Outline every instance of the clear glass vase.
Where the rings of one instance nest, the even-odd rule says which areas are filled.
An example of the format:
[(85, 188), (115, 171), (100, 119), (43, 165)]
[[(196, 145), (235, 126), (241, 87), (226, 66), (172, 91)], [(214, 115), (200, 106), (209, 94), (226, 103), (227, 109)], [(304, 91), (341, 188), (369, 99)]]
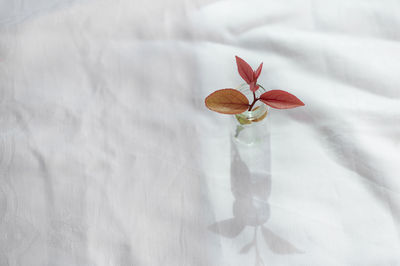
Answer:
[[(269, 107), (260, 101), (257, 101), (253, 107), (251, 111), (246, 111), (240, 114), (234, 115), (233, 118), (232, 134), (234, 141), (239, 143), (249, 145), (253, 145), (265, 141), (265, 138), (269, 136), (268, 115)], [(249, 100), (250, 104), (253, 100), (253, 93), (250, 89), (248, 84), (242, 84), (236, 89), (243, 93)], [(266, 91), (260, 87), (256, 92), (256, 97), (260, 97), (259, 96)]]

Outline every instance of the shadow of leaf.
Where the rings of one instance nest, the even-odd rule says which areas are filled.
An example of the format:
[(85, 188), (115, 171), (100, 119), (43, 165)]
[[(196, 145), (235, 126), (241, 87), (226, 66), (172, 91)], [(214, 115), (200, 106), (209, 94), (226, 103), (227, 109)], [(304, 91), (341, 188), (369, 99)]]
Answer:
[(243, 247), (240, 251), (240, 254), (245, 254), (249, 252), (249, 251), (254, 245), (255, 244), (253, 240), (252, 242), (251, 242)]
[(296, 248), (294, 245), (280, 237), (264, 226), (262, 226), (261, 229), (263, 237), (265, 241), (268, 246), (274, 253), (281, 254), (285, 254), (304, 253), (304, 252)]
[(219, 234), (225, 237), (232, 238), (236, 237), (237, 236), (242, 232), (245, 227), (245, 225), (238, 220), (234, 218), (229, 219), (225, 220), (218, 222), (217, 222), (209, 226), (208, 229), (215, 233)]

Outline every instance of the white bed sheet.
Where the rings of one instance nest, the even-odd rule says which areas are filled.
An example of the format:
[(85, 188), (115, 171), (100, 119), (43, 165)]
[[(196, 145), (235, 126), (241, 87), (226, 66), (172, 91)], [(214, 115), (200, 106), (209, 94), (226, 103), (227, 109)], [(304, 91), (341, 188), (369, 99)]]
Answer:
[[(347, 1), (290, 0), (272, 1), (150, 0), (50, 1), (1, 0), (0, 8), (0, 265), (124, 265), (153, 266), (335, 265), (400, 265), (400, 16), (400, 2), (395, 0)], [(264, 66), (259, 82), (270, 89), (285, 89), (299, 97), (307, 106), (291, 110), (271, 110), (268, 118), (270, 134), (265, 143), (248, 151), (230, 140), (230, 117), (207, 111), (203, 99), (214, 90), (238, 85), (242, 82), (236, 70), (234, 55), (240, 55), (254, 67), (262, 61)], [(253, 226), (249, 225), (254, 214), (261, 220)], [(251, 184), (250, 180), (260, 177), (263, 183)]]

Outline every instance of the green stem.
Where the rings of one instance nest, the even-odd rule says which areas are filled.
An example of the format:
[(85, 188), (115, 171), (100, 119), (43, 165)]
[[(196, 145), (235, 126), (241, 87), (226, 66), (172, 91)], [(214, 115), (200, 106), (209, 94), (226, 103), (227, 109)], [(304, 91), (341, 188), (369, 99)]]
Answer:
[(257, 85), (265, 90), (266, 90), (264, 87), (259, 84), (257, 84)]
[(239, 134), (244, 128), (242, 125), (238, 125), (236, 128), (236, 132), (234, 137), (237, 138)]

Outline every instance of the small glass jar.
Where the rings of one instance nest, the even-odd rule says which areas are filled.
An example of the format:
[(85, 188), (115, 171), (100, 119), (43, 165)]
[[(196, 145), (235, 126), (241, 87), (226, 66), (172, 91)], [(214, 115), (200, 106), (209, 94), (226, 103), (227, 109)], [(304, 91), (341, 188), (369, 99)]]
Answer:
[[(233, 115), (233, 127), (232, 134), (233, 138), (236, 142), (248, 145), (253, 145), (264, 141), (269, 135), (269, 131), (267, 115), (269, 110), (269, 107), (260, 101), (257, 101), (253, 107), (251, 111), (246, 111), (240, 114)], [(242, 84), (236, 89), (243, 93), (249, 100), (251, 104), (253, 100), (253, 93), (250, 89), (249, 84)], [(266, 91), (260, 87), (255, 93), (257, 98)]]

